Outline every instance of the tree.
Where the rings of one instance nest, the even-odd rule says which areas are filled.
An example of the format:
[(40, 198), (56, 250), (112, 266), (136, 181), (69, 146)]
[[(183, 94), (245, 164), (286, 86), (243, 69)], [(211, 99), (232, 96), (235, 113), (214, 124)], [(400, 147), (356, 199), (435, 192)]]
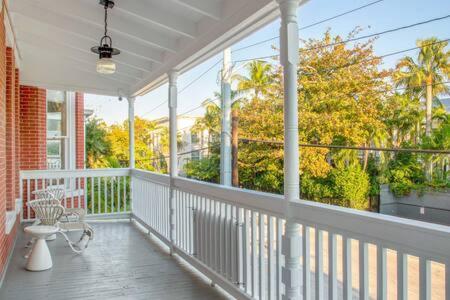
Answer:
[(272, 69), (272, 65), (264, 61), (259, 60), (255, 60), (246, 65), (246, 67), (249, 77), (237, 74), (232, 77), (232, 80), (238, 82), (237, 89), (238, 94), (246, 93), (252, 93), (251, 98), (261, 98), (266, 95), (270, 86), (272, 82), (272, 76), (271, 78)]
[[(154, 154), (150, 146), (151, 145), (152, 137), (151, 133), (156, 129), (155, 123), (151, 121), (137, 117), (135, 117), (135, 153), (136, 167), (147, 170), (155, 170), (151, 160), (154, 158)], [(127, 167), (129, 160), (129, 123), (127, 119), (121, 124), (115, 124), (110, 126), (108, 131), (107, 138), (111, 145), (111, 151), (122, 167)]]
[(88, 119), (85, 126), (86, 130), (86, 140), (85, 144), (86, 150), (86, 164), (87, 168), (96, 168), (105, 166), (106, 159), (111, 153), (111, 144), (107, 137), (107, 126), (105, 122), (95, 116)]
[(449, 43), (445, 41), (439, 41), (436, 37), (417, 41), (417, 45), (420, 49), (416, 60), (408, 56), (400, 60), (397, 66), (398, 70), (395, 78), (397, 86), (402, 86), (408, 88), (413, 93), (419, 96), (419, 98), (425, 97), (426, 101), (426, 128), (425, 132), (426, 136), (430, 136), (432, 129), (432, 110), (433, 98), (440, 94), (449, 92), (448, 87), (442, 83), (449, 79), (450, 73), (450, 51), (444, 50)]

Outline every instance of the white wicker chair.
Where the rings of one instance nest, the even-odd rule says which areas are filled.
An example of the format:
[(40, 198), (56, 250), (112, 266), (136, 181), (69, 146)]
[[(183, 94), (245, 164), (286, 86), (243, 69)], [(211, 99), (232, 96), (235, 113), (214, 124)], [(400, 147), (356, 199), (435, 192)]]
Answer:
[[(57, 232), (64, 236), (69, 245), (74, 252), (79, 253), (83, 252), (83, 250), (87, 248), (89, 241), (93, 239), (93, 229), (83, 220), (64, 222), (59, 221), (65, 214), (65, 209), (61, 205), (59, 200), (53, 198), (52, 193), (41, 193), (47, 197), (30, 201), (28, 204), (33, 210), (40, 223), (37, 225), (54, 226), (58, 228)], [(66, 233), (70, 231), (81, 231), (83, 232), (78, 242), (74, 243), (68, 237)]]
[[(53, 185), (46, 187), (48, 188), (33, 191), (32, 194), (36, 195), (36, 199), (44, 199), (53, 198), (58, 200), (61, 202), (66, 196), (66, 190), (64, 185)], [(85, 215), (85, 209), (81, 208), (65, 208), (65, 211), (63, 217), (65, 217), (68, 223), (71, 219), (76, 219), (83, 222)]]

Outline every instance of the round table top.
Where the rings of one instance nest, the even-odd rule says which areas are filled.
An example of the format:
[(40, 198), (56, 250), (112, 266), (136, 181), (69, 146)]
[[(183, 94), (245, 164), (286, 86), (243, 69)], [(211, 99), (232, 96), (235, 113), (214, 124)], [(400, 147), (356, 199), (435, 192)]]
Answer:
[(43, 225), (34, 225), (26, 227), (25, 226), (24, 231), (27, 233), (34, 235), (48, 235), (56, 233), (59, 229), (55, 226)]

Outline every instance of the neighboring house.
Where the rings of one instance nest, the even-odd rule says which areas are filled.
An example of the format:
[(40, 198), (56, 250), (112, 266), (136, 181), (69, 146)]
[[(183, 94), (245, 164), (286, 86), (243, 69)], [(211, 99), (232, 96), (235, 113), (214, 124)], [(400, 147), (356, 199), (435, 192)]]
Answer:
[[(184, 164), (192, 160), (197, 160), (206, 156), (209, 152), (207, 148), (209, 143), (208, 138), (208, 131), (196, 132), (192, 130), (192, 129), (196, 122), (201, 117), (195, 116), (178, 116), (177, 119), (178, 134), (180, 138), (178, 148), (178, 153), (182, 155), (178, 155), (178, 169), (182, 172)], [(169, 125), (169, 121), (168, 117), (163, 117), (158, 119), (151, 120), (157, 124), (157, 129), (152, 132), (152, 145), (150, 145), (153, 152), (157, 153), (161, 153), (165, 156), (169, 155), (161, 148), (161, 137), (164, 131), (167, 132)]]

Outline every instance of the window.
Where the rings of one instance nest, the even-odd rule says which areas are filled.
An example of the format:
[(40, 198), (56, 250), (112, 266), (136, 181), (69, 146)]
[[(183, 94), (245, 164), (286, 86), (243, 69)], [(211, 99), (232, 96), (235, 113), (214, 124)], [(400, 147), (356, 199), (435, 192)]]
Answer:
[(198, 151), (193, 151), (191, 154), (191, 160), (194, 161), (198, 161), (200, 158), (200, 152)]
[(196, 145), (198, 144), (200, 140), (199, 139), (198, 133), (192, 132), (191, 135), (191, 143), (192, 145)]
[(67, 105), (66, 92), (47, 90), (47, 165), (48, 169), (64, 169), (66, 165), (65, 161), (67, 148), (66, 144), (67, 136)]

